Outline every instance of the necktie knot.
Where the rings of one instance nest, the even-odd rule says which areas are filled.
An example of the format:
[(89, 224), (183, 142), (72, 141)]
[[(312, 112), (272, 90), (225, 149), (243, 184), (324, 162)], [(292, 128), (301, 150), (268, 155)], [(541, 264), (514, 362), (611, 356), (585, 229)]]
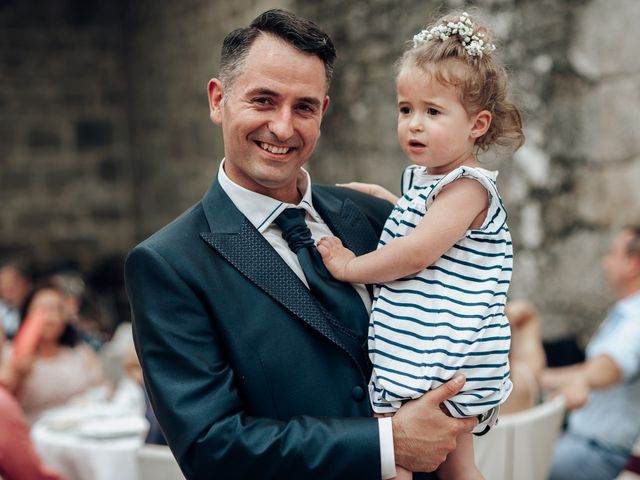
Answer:
[[(312, 294), (335, 318), (342, 329), (346, 329), (350, 336), (356, 335), (364, 338), (368, 314), (360, 297), (350, 284), (341, 282), (332, 277), (330, 273), (326, 268), (312, 238), (311, 233), (305, 221), (305, 211), (297, 208), (287, 208), (273, 221), (282, 231), (282, 235), (289, 247), (296, 255)], [(345, 325), (352, 325), (350, 329)]]
[(312, 247), (315, 245), (308, 227), (304, 219), (305, 213), (302, 209), (290, 208), (283, 211), (275, 220), (276, 225), (281, 228), (283, 237), (293, 252), (297, 254), (301, 248)]

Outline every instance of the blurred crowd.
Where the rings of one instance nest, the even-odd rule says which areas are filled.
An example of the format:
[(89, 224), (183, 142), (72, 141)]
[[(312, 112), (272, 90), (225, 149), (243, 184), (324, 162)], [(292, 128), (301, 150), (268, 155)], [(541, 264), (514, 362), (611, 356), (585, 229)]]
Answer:
[[(47, 413), (65, 406), (93, 402), (113, 406), (118, 412), (143, 414), (150, 424), (145, 443), (166, 444), (145, 391), (142, 371), (134, 347), (130, 322), (105, 318), (83, 276), (77, 271), (68, 269), (34, 277), (25, 264), (13, 261), (0, 263), (0, 477), (4, 480), (60, 480), (59, 475), (47, 469), (40, 460), (30, 438), (30, 428)], [(640, 474), (637, 452), (640, 443), (640, 227), (627, 227), (618, 232), (603, 260), (602, 266), (615, 302), (584, 352), (574, 344), (542, 342), (540, 314), (531, 302), (511, 300), (507, 305), (507, 315), (511, 324), (512, 338), (509, 360), (513, 391), (500, 413), (507, 414), (528, 409), (554, 395), (563, 395), (568, 410), (567, 425), (556, 446), (551, 475), (552, 480), (587, 478), (595, 480), (615, 478), (623, 468)]]
[(140, 365), (134, 349), (130, 322), (117, 322), (101, 309), (82, 275), (76, 270), (66, 269), (35, 277), (27, 264), (17, 261), (6, 261), (0, 264), (0, 477), (6, 480), (19, 479), (55, 479), (60, 478), (41, 464), (29, 437), (30, 428), (44, 415), (61, 407), (97, 401), (117, 406), (119, 411), (145, 414), (151, 426), (147, 439), (148, 443), (165, 444), (146, 397)]

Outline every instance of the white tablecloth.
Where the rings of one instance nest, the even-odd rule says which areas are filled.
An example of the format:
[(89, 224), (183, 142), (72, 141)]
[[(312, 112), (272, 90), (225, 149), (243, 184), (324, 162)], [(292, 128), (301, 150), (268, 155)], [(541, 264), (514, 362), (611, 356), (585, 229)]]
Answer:
[[(46, 416), (34, 424), (31, 430), (31, 436), (37, 450), (46, 465), (57, 471), (67, 480), (138, 480), (138, 472), (136, 460), (136, 452), (143, 443), (146, 432), (139, 425), (147, 425), (144, 417), (127, 415), (123, 417), (112, 412), (113, 417), (109, 418), (110, 413), (104, 410), (96, 414), (94, 408), (90, 411), (76, 407), (54, 412), (57, 416)], [(128, 424), (134, 428), (123, 428)], [(109, 432), (108, 426), (114, 427)], [(95, 427), (92, 433), (91, 424)], [(121, 432), (117, 430), (119, 424)]]

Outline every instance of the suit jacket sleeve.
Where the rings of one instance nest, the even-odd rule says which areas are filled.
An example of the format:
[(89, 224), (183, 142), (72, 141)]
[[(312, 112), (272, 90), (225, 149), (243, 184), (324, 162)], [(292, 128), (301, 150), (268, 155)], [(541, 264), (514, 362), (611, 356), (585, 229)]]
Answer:
[(249, 415), (237, 384), (238, 380), (225, 352), (226, 347), (215, 327), (216, 322), (199, 295), (185, 279), (176, 260), (170, 262), (148, 243), (143, 243), (129, 254), (125, 267), (126, 283), (133, 314), (134, 337), (154, 411), (187, 479), (204, 479), (221, 475), (229, 479), (260, 478), (264, 479), (303, 478), (313, 479), (380, 478), (380, 465), (377, 420), (370, 418), (323, 418), (299, 416), (283, 421)]

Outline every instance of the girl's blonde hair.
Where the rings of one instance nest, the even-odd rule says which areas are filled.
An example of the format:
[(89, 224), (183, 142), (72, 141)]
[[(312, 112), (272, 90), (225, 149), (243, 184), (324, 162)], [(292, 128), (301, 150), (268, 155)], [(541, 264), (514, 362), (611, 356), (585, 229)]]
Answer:
[(441, 83), (454, 86), (458, 89), (460, 101), (468, 113), (476, 113), (486, 109), (492, 116), (491, 124), (485, 134), (476, 140), (476, 146), (480, 151), (485, 151), (494, 144), (503, 147), (509, 147), (514, 151), (521, 147), (524, 142), (521, 114), (518, 108), (509, 98), (509, 81), (505, 68), (496, 61), (491, 48), (485, 48), (481, 54), (470, 53), (468, 46), (458, 34), (446, 35), (427, 39), (426, 33), (435, 27), (458, 22), (463, 15), (472, 21), (473, 33), (479, 36), (487, 47), (493, 47), (491, 32), (486, 27), (462, 12), (453, 12), (439, 19), (415, 38), (421, 37), (419, 41), (414, 40), (415, 46), (407, 50), (397, 62), (397, 72), (408, 66), (417, 66)]

